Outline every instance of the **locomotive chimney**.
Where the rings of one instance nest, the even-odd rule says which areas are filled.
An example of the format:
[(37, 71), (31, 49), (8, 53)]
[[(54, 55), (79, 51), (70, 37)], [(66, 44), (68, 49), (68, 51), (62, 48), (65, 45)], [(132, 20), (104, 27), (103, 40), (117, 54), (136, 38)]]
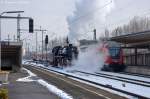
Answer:
[(94, 32), (93, 40), (97, 41), (96, 40), (96, 30), (95, 28), (93, 32)]
[(69, 39), (67, 35), (66, 42), (68, 46), (69, 43)]

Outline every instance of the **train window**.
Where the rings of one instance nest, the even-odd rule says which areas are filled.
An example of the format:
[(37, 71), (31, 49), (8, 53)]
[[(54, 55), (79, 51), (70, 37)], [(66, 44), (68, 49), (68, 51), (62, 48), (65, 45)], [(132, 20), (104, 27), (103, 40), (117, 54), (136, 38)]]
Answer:
[(116, 47), (111, 47), (113, 48), (109, 48), (109, 52), (111, 57), (114, 58), (119, 58), (120, 50), (120, 48)]

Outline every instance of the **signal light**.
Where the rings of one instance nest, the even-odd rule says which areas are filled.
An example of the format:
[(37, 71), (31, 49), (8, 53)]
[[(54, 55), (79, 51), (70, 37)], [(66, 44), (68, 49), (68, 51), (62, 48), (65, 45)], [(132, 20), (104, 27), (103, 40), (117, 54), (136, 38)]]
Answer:
[(45, 44), (48, 44), (48, 35), (46, 35), (45, 40)]
[(34, 28), (33, 25), (34, 27), (33, 23), (33, 19), (29, 19), (29, 33), (33, 33), (34, 32)]

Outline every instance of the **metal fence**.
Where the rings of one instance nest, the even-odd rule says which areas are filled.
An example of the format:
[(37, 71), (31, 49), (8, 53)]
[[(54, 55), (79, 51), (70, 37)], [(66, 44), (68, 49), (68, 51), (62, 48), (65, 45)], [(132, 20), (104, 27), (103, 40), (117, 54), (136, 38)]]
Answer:
[[(141, 66), (150, 66), (150, 53), (138, 53), (137, 56), (137, 61), (135, 61), (136, 57), (135, 59), (135, 54), (125, 55), (124, 57), (124, 61), (125, 65), (132, 66), (138, 66), (136, 65)], [(137, 63), (136, 64), (136, 62), (137, 62)]]

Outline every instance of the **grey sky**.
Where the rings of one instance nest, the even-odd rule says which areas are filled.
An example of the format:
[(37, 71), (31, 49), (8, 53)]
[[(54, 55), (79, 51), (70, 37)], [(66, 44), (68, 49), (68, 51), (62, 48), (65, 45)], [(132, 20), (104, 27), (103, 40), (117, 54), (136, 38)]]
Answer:
[(108, 16), (107, 19), (108, 19), (107, 24), (111, 24), (107, 27), (113, 28), (117, 25), (121, 25), (123, 23), (127, 23), (129, 20), (130, 19), (134, 17), (135, 16), (140, 16), (144, 17), (148, 16), (148, 11), (150, 14), (150, 5), (149, 7), (150, 0), (115, 0), (115, 7)]
[[(52, 38), (67, 35), (68, 31), (67, 21), (66, 20), (67, 16), (71, 15), (75, 9), (75, 1), (77, 0), (0, 0), (0, 13), (4, 11), (20, 10), (24, 10), (26, 12), (20, 15), (25, 16), (33, 17), (34, 19), (35, 24), (35, 28), (39, 28), (39, 26), (42, 26), (43, 29), (47, 29), (48, 31), (48, 35)], [(121, 23), (126, 23), (130, 20), (129, 19), (136, 15), (143, 16), (147, 16), (148, 14), (147, 15), (148, 11), (150, 14), (150, 8), (149, 3), (150, 5), (150, 0), (114, 0), (114, 7), (111, 12), (107, 15), (105, 23), (101, 24), (97, 30), (98, 33), (103, 32), (105, 26), (106, 27), (110, 29), (114, 28), (118, 25), (123, 24)], [(9, 34), (11, 39), (13, 39), (13, 35), (15, 34), (16, 36), (16, 21), (12, 20), (2, 20), (2, 40), (7, 39), (7, 35)], [(32, 39), (33, 42), (35, 42), (34, 34), (30, 34), (26, 32), (23, 32), (21, 38), (28, 38)], [(21, 23), (21, 28), (28, 28), (28, 21), (26, 20), (22, 20)], [(41, 34), (39, 31), (38, 37), (41, 38)], [(8, 15), (16, 16), (16, 14), (10, 14)], [(146, 14), (146, 15), (143, 14), (147, 13)], [(90, 26), (89, 29), (91, 29)], [(53, 34), (54, 32), (55, 34), (55, 35)]]

